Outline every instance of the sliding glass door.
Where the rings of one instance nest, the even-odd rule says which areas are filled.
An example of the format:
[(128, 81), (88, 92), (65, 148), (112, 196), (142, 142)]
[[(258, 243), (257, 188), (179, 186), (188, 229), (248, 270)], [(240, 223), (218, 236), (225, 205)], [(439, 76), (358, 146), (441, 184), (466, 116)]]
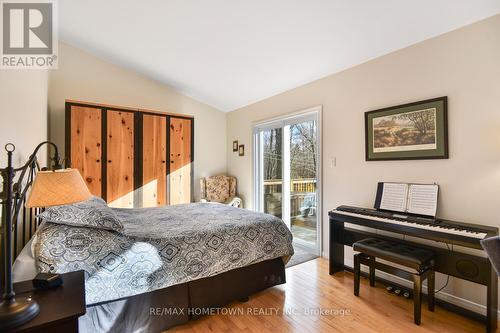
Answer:
[(263, 170), (262, 180), (263, 202), (262, 211), (278, 217), (283, 218), (283, 188), (283, 128), (272, 128), (261, 131)]
[(318, 128), (319, 120), (319, 110), (314, 109), (302, 114), (288, 117), (257, 125), (254, 130), (255, 160), (255, 201), (257, 210), (282, 218), (292, 232), (295, 242), (305, 246), (315, 253), (319, 253), (320, 246), (319, 173), (320, 167), (319, 132)]

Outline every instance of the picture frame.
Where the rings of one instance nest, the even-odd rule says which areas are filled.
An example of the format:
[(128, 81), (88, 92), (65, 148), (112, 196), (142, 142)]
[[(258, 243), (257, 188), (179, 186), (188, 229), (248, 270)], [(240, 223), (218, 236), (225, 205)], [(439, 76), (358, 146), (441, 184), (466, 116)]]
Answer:
[(233, 152), (237, 152), (239, 148), (238, 147), (238, 140), (234, 140), (233, 143)]
[(244, 145), (239, 145), (239, 156), (244, 156), (245, 152)]
[(400, 160), (449, 159), (448, 144), (447, 101), (447, 96), (431, 99), (365, 112), (365, 161)]

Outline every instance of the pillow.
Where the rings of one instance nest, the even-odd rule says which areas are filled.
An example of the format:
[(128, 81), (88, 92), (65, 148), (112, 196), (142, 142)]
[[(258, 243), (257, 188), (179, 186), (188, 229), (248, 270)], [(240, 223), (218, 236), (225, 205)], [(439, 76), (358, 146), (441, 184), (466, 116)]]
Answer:
[(114, 212), (109, 208), (104, 200), (98, 197), (93, 196), (89, 200), (69, 205), (49, 207), (42, 213), (37, 216), (48, 222), (81, 227), (89, 227), (108, 230), (112, 230), (120, 232), (124, 229), (123, 225)]

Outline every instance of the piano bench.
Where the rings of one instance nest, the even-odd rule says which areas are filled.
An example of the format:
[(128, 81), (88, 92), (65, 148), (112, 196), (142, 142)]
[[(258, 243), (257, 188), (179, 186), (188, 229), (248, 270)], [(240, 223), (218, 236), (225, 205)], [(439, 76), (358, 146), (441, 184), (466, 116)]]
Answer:
[[(361, 263), (369, 267), (369, 273), (370, 287), (375, 285), (375, 269), (413, 281), (414, 285), (414, 323), (420, 326), (421, 320), (422, 283), (426, 278), (428, 282), (428, 309), (434, 312), (435, 300), (434, 289), (435, 283), (434, 260), (434, 253), (428, 250), (397, 242), (373, 238), (369, 238), (357, 242), (353, 244), (353, 249), (361, 253), (354, 254), (354, 292), (355, 296), (359, 296)], [(414, 273), (378, 262), (375, 260), (378, 258), (404, 266), (414, 269), (416, 272)]]

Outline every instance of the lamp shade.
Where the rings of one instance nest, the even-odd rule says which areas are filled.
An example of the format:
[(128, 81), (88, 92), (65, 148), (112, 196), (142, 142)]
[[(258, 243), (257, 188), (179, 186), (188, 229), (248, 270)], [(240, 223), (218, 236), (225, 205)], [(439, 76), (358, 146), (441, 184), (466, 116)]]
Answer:
[(40, 171), (37, 173), (27, 200), (26, 206), (29, 208), (34, 207), (46, 207), (69, 204), (84, 201), (91, 197), (91, 194), (82, 177), (77, 169), (61, 169), (63, 170), (47, 171)]

